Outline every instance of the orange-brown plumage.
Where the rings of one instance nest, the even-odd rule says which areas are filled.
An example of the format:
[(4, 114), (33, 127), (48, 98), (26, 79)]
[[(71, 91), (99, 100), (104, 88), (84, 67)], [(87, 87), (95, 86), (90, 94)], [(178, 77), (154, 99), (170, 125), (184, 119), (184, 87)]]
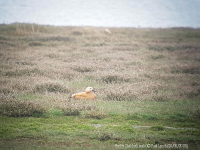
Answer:
[(72, 97), (75, 99), (80, 100), (78, 99), (87, 100), (92, 100), (96, 99), (96, 95), (92, 92), (94, 91), (92, 87), (87, 87), (85, 91), (85, 92), (73, 94)]

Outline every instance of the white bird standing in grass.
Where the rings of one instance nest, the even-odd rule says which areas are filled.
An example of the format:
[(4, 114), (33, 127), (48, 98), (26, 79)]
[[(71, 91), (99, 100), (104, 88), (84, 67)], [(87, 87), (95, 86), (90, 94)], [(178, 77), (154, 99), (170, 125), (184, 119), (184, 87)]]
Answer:
[(82, 99), (80, 100), (92, 100), (96, 99), (96, 95), (92, 92), (95, 92), (93, 88), (91, 87), (87, 87), (85, 90), (85, 92), (73, 94), (72, 97), (73, 98), (78, 100)]

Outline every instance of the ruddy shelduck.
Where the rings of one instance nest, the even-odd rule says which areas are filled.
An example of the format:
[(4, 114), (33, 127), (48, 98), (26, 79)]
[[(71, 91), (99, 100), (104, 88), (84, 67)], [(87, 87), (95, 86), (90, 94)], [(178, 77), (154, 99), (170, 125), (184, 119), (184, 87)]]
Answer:
[(96, 99), (96, 95), (92, 92), (95, 92), (93, 88), (94, 87), (87, 87), (85, 90), (85, 92), (73, 94), (72, 97), (73, 98), (79, 100), (92, 100)]

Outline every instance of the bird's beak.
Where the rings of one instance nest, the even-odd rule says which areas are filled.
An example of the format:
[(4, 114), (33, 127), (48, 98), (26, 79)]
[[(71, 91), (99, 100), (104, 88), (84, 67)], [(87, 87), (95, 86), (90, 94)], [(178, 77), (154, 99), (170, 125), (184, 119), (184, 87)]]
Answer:
[(94, 89), (91, 91), (95, 93), (96, 92)]

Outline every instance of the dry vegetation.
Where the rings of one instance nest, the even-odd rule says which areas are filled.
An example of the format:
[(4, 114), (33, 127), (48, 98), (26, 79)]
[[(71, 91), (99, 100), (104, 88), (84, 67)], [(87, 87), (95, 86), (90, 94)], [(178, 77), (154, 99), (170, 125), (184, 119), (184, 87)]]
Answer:
[(46, 93), (58, 93), (66, 96), (66, 100), (71, 93), (82, 90), (87, 86), (92, 86), (96, 88), (98, 92), (98, 99), (111, 100), (156, 100), (160, 101), (181, 99), (191, 97), (199, 96), (199, 77), (200, 69), (199, 65), (200, 59), (200, 44), (199, 46), (200, 31), (196, 29), (158, 29), (110, 28), (111, 34), (107, 33), (104, 28), (100, 28), (84, 27), (80, 28), (70, 27), (53, 27), (33, 25), (15, 24), (7, 26), (1, 24), (1, 34), (0, 38), (1, 50), (0, 54), (1, 60), (1, 99), (15, 97), (21, 94), (28, 94), (33, 93), (37, 94)]
[[(65, 115), (79, 115), (83, 111), (83, 116), (97, 119), (106, 118), (112, 109), (107, 105), (114, 101), (143, 101), (164, 102), (187, 99), (194, 102), (196, 106), (199, 104), (200, 88), (200, 30), (187, 28), (155, 29), (115, 28), (108, 28), (112, 33), (105, 32), (105, 28), (81, 27), (61, 27), (43, 26), (32, 24), (12, 24), (10, 25), (0, 25), (0, 100), (1, 115), (13, 116), (31, 116), (31, 113), (39, 113), (48, 112), (51, 110), (62, 110)], [(95, 88), (97, 96), (97, 101), (85, 101), (79, 102), (67, 98), (73, 93), (83, 91), (87, 86), (91, 86)], [(192, 112), (192, 116), (199, 118), (199, 107), (192, 107), (187, 109)], [(16, 115), (11, 112), (14, 107), (18, 110), (23, 106), (29, 108), (20, 112), (16, 112)], [(30, 109), (31, 112), (24, 113)], [(123, 112), (127, 110), (119, 110)], [(113, 105), (117, 108), (119, 106)]]

